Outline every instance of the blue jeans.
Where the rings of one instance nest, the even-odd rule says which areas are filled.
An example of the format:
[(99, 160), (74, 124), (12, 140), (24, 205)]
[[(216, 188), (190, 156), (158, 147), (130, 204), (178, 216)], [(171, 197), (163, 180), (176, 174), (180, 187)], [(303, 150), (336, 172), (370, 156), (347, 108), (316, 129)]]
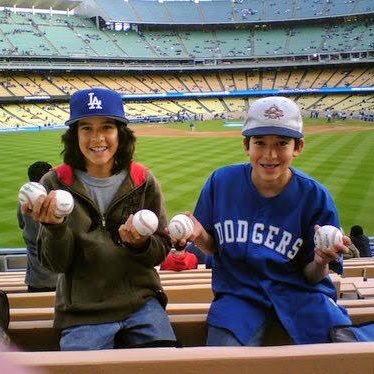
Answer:
[(100, 324), (82, 325), (74, 326), (67, 328), (62, 331), (60, 342), (60, 350), (65, 351), (90, 350), (113, 349), (116, 335), (120, 330), (128, 347), (151, 346), (175, 346), (176, 342), (176, 338), (167, 314), (160, 304), (157, 299), (152, 298), (140, 309), (131, 315), (125, 320)]
[[(243, 346), (243, 345), (235, 336), (230, 330), (209, 325), (208, 328), (207, 342), (206, 345), (209, 346)], [(265, 332), (265, 324), (257, 332), (244, 346), (256, 346), (260, 346)]]

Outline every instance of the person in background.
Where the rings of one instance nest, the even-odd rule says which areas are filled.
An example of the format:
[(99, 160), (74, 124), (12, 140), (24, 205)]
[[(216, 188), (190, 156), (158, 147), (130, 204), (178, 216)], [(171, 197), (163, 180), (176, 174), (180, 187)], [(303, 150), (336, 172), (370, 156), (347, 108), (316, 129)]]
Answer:
[(195, 254), (198, 260), (198, 264), (205, 264), (205, 268), (207, 269), (211, 269), (212, 268), (212, 264), (213, 256), (205, 253), (198, 248), (193, 242), (189, 242), (186, 246), (186, 251)]
[(369, 239), (364, 233), (363, 228), (359, 225), (355, 225), (351, 227), (350, 233), (350, 237), (352, 242), (356, 247), (360, 253), (360, 257), (371, 257), (371, 253)]
[[(31, 216), (27, 214), (22, 214), (20, 204), (18, 204), (17, 211), (17, 215), (19, 227), (23, 230), (23, 238), (26, 245), (27, 253), (27, 263), (25, 279), (25, 283), (28, 288), (28, 292), (44, 292), (55, 291), (56, 288), (57, 274), (42, 266), (38, 258), (37, 251), (37, 237), (40, 225), (38, 221), (33, 220)], [(28, 167), (27, 173), (30, 182), (39, 182), (42, 177), (50, 170), (52, 169), (52, 165), (44, 161), (36, 161)]]
[[(301, 154), (304, 147), (303, 124), (300, 109), (295, 102), (285, 97), (272, 96), (255, 100), (250, 107), (242, 132), (244, 149), (251, 162), (224, 166), (213, 172), (203, 187), (194, 212), (190, 217), (194, 222), (194, 233), (186, 240), (195, 242), (199, 249), (214, 256), (212, 271), (212, 286), (215, 297), (211, 304), (207, 319), (208, 329), (207, 346), (256, 346), (262, 343), (266, 328), (271, 321), (279, 319), (295, 344), (331, 343), (330, 330), (337, 325), (348, 325), (352, 324), (346, 309), (336, 304), (337, 294), (329, 274), (330, 269), (342, 273), (342, 254), (348, 252), (349, 237), (344, 236), (342, 242), (323, 251), (314, 245), (314, 235), (319, 226), (328, 225), (341, 226), (334, 201), (327, 188), (309, 176), (291, 166), (293, 160)], [(185, 239), (175, 243), (183, 247)]]
[[(56, 293), (54, 327), (61, 331), (60, 348), (65, 351), (90, 350), (143, 347), (176, 346), (176, 338), (168, 316), (165, 310), (167, 299), (155, 268), (165, 259), (171, 248), (171, 240), (164, 231), (167, 225), (165, 204), (159, 183), (149, 169), (133, 160), (136, 138), (126, 119), (121, 95), (115, 91), (102, 88), (90, 88), (75, 92), (70, 98), (70, 117), (66, 124), (69, 128), (62, 136), (64, 164), (56, 167), (45, 175), (41, 181), (48, 192), (47, 197), (42, 197), (31, 207), (24, 204), (22, 211), (32, 208), (31, 216), (41, 223), (38, 244), (38, 254), (43, 264), (53, 271), (61, 273), (58, 279)], [(159, 226), (154, 234), (144, 237), (137, 232), (132, 222), (134, 213), (142, 209), (149, 209), (158, 216)], [(55, 215), (57, 188), (69, 191), (74, 199), (74, 208), (70, 215), (61, 217)]]
[(196, 255), (188, 251), (184, 248), (178, 249), (172, 248), (165, 260), (160, 264), (160, 270), (167, 270), (178, 271), (189, 270), (198, 268), (198, 259)]

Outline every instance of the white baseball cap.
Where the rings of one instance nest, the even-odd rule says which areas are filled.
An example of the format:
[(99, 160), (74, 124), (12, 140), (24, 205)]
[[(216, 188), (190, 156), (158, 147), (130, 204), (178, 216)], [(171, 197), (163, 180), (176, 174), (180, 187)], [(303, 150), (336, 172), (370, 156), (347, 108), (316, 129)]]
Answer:
[(242, 135), (247, 137), (250, 136), (275, 135), (286, 136), (294, 138), (303, 138), (303, 123), (300, 110), (297, 104), (289, 98), (278, 96), (271, 96), (258, 99), (252, 103), (248, 110), (246, 119), (242, 131)]

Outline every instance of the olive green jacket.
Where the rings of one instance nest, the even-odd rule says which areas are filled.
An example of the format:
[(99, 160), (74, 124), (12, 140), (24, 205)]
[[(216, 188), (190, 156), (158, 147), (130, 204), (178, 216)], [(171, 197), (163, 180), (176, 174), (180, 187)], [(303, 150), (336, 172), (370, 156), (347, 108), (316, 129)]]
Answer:
[[(132, 162), (128, 175), (116, 194), (105, 215), (103, 216), (83, 185), (74, 175), (73, 169), (67, 165), (62, 165), (47, 173), (41, 181), (48, 191), (55, 189), (65, 189), (72, 193), (75, 205), (71, 214), (60, 224), (42, 224), (38, 238), (38, 255), (42, 264), (52, 271), (61, 273), (57, 283), (54, 327), (61, 328), (82, 324), (95, 324), (123, 320), (137, 310), (151, 297), (156, 297), (166, 305), (165, 297), (158, 274), (154, 267), (164, 260), (171, 248), (170, 238), (162, 232), (167, 224), (165, 208), (159, 185), (152, 173), (142, 165)], [(151, 210), (159, 217), (159, 229), (152, 235), (144, 248), (136, 249), (128, 246), (121, 242), (118, 233), (119, 226), (126, 221), (129, 215), (143, 208)]]

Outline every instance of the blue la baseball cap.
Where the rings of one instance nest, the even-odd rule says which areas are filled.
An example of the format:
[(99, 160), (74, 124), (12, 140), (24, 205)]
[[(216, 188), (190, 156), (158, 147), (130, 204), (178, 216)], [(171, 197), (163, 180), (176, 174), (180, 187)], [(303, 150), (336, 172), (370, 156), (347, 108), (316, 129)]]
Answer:
[(70, 97), (70, 118), (65, 123), (68, 127), (74, 124), (79, 120), (85, 118), (97, 116), (112, 118), (126, 125), (127, 125), (122, 98), (120, 94), (112, 90), (100, 88), (91, 88), (77, 91)]

